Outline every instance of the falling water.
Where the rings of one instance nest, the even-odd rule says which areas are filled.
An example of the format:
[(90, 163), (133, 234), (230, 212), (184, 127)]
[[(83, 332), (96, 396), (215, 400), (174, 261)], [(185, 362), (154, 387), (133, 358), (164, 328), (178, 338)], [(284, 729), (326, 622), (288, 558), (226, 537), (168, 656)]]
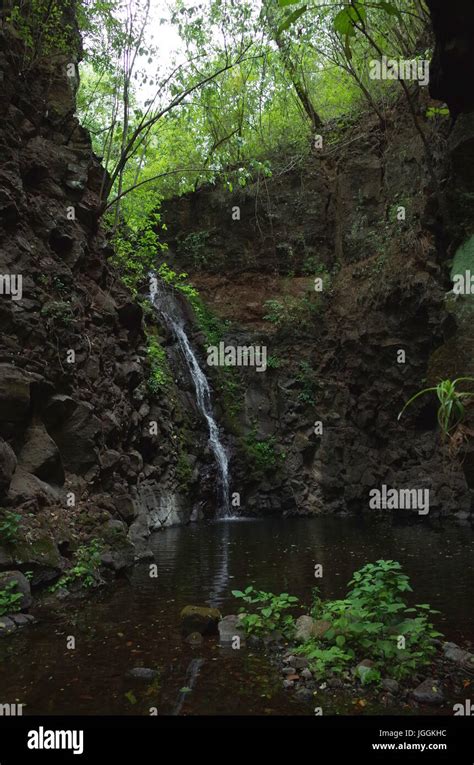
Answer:
[(190, 343), (184, 327), (184, 322), (175, 302), (154, 275), (150, 280), (150, 298), (152, 303), (162, 316), (176, 338), (184, 356), (195, 387), (197, 406), (207, 423), (209, 434), (209, 442), (214, 455), (219, 473), (220, 500), (218, 512), (219, 517), (230, 517), (228, 456), (220, 438), (218, 426), (214, 418), (211, 400), (211, 392), (207, 379), (202, 370)]

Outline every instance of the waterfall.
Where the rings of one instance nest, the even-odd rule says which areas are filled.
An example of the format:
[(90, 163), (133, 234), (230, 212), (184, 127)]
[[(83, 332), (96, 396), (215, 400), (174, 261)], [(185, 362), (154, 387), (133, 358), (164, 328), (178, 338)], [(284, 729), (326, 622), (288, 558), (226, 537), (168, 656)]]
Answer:
[(177, 306), (176, 302), (154, 275), (150, 279), (150, 299), (153, 305), (160, 313), (176, 339), (183, 354), (193, 382), (196, 394), (196, 400), (198, 409), (206, 421), (209, 433), (209, 443), (215, 458), (219, 476), (220, 501), (217, 515), (222, 518), (231, 516), (229, 493), (230, 492), (228, 458), (225, 448), (220, 438), (219, 429), (214, 417), (210, 389), (208, 381), (202, 370), (190, 343), (184, 327), (184, 321)]

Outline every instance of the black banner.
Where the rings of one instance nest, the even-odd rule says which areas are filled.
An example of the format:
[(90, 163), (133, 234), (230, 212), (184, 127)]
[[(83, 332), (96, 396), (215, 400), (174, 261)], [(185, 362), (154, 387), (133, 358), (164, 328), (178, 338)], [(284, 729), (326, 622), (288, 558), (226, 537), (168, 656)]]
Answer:
[[(217, 755), (221, 745), (220, 737), (206, 739), (206, 731), (263, 731), (263, 738), (225, 738), (224, 747), (230, 746), (230, 753), (245, 760), (256, 749), (248, 743), (254, 739), (256, 747), (268, 747), (270, 751), (277, 746), (293, 742), (296, 753), (304, 745), (310, 745), (320, 761), (323, 754), (330, 754), (338, 763), (342, 757), (360, 758), (363, 763), (372, 761), (392, 763), (398, 762), (449, 763), (456, 765), (470, 765), (474, 762), (473, 721), (470, 717), (265, 717), (102, 717), (0, 717), (0, 765), (19, 765), (25, 763), (103, 762), (108, 759), (142, 762), (148, 758), (163, 759), (168, 745), (173, 745), (176, 756), (189, 753), (199, 757), (200, 747), (213, 742), (207, 755)], [(285, 731), (300, 731), (310, 735), (301, 738), (283, 735)]]

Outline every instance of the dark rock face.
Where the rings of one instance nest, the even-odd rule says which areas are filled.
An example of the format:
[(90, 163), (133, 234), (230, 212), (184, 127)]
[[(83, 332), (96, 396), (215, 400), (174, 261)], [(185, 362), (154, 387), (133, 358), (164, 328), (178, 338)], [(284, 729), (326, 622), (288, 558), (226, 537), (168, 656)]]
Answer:
[[(136, 556), (147, 557), (146, 540), (153, 524), (140, 504), (137, 487), (144, 479), (171, 498), (179, 494), (180, 514), (163, 523), (189, 521), (193, 499), (183, 487), (178, 465), (188, 447), (185, 428), (190, 442), (202, 452), (207, 440), (205, 427), (189, 409), (187, 392), (181, 393), (171, 380), (165, 392), (151, 395), (146, 384), (150, 374), (143, 310), (121, 284), (108, 259), (113, 252), (100, 227), (97, 214), (103, 171), (92, 151), (89, 137), (75, 118), (75, 83), (66, 74), (66, 64), (80, 56), (80, 44), (77, 38), (66, 62), (64, 54), (39, 60), (23, 72), (23, 46), (14, 30), (4, 24), (0, 30), (0, 276), (21, 278), (21, 295), (2, 289), (0, 296), (0, 496), (2, 508), (20, 513), (22, 520), (16, 536), (0, 554), (4, 568), (14, 559), (25, 570), (34, 570), (34, 585), (51, 580), (64, 568), (61, 549), (68, 557), (80, 541), (96, 536), (104, 540), (103, 564), (116, 572), (130, 564)], [(140, 531), (126, 536), (140, 511)], [(107, 522), (119, 518), (122, 528), (111, 530)], [(181, 431), (178, 440), (172, 423), (179, 422)], [(208, 465), (212, 458), (203, 454), (202, 463)]]
[(474, 47), (474, 4), (469, 0), (453, 0), (448, 4), (440, 0), (427, 0), (436, 39), (436, 45), (430, 69), (430, 93), (432, 97), (446, 102), (455, 118), (462, 112), (474, 111), (474, 94), (472, 84), (474, 80), (474, 58), (472, 54)]
[[(261, 374), (250, 368), (234, 368), (241, 387), (234, 417), (229, 418), (234, 447), (231, 468), (233, 491), (240, 491), (242, 512), (300, 514), (341, 511), (370, 512), (369, 492), (382, 486), (429, 491), (429, 514), (470, 516), (472, 500), (469, 460), (451, 459), (436, 427), (436, 397), (423, 399), (398, 422), (397, 415), (413, 393), (442, 379), (471, 373), (472, 330), (461, 331), (458, 317), (449, 315), (445, 295), (450, 286), (446, 240), (460, 205), (455, 194), (451, 203), (452, 217), (441, 232), (422, 145), (404, 104), (400, 102), (390, 118), (385, 137), (371, 118), (343, 140), (351, 148), (340, 150), (337, 167), (330, 156), (313, 156), (306, 167), (267, 180), (268, 203), (260, 201), (257, 184), (235, 194), (210, 187), (167, 203), (163, 211), (176, 268), (183, 266), (216, 313), (234, 324), (224, 335), (226, 345), (263, 344), (278, 364)], [(270, 300), (285, 306), (310, 300), (318, 267), (328, 272), (319, 309), (299, 320), (275, 326), (265, 318)], [(446, 149), (437, 169), (440, 177), (449, 172), (450, 158), (458, 152), (457, 173), (472, 174), (467, 159), (472, 148), (467, 123), (472, 115), (461, 115), (448, 144), (447, 134), (434, 136)], [(272, 441), (282, 456), (259, 466), (248, 447), (249, 434), (265, 450)], [(204, 264), (197, 243), (205, 230), (207, 252), (220, 252), (219, 277), (212, 257)], [(417, 508), (398, 510), (405, 516), (417, 517)], [(231, 210), (240, 205), (240, 221), (232, 221)], [(224, 398), (220, 403), (225, 418), (230, 402)], [(453, 174), (453, 189), (461, 189), (461, 179)], [(424, 127), (429, 137), (433, 128), (427, 120)], [(304, 211), (305, 200), (311, 206), (308, 215)], [(463, 190), (471, 191), (470, 176)], [(287, 260), (279, 257), (286, 247)]]

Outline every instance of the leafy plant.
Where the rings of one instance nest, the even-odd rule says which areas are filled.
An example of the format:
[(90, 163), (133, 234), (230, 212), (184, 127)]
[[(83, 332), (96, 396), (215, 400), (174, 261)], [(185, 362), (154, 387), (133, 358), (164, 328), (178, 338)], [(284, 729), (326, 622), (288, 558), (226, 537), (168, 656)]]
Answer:
[(440, 405), (437, 414), (437, 419), (443, 435), (448, 436), (451, 431), (465, 419), (465, 407), (464, 402), (474, 397), (474, 392), (461, 392), (457, 389), (457, 385), (461, 382), (467, 381), (474, 382), (474, 378), (468, 377), (461, 377), (454, 380), (442, 380), (438, 385), (421, 390), (409, 399), (399, 414), (397, 419), (400, 420), (406, 409), (416, 400), (423, 395), (435, 392)]
[(97, 586), (103, 582), (100, 573), (101, 557), (103, 550), (103, 543), (99, 538), (94, 538), (86, 545), (82, 545), (78, 547), (74, 555), (74, 564), (50, 589), (51, 593), (61, 588), (66, 588), (75, 583), (79, 583), (81, 587), (90, 588)]
[(156, 338), (150, 335), (148, 338), (148, 356), (151, 367), (151, 371), (147, 383), (149, 391), (154, 394), (158, 393), (160, 389), (164, 387), (170, 382), (170, 378), (165, 351)]
[(7, 511), (5, 510), (0, 518), (0, 542), (4, 540), (8, 543), (10, 543), (14, 541), (17, 535), (19, 529), (22, 516), (19, 514), (12, 511)]
[[(435, 650), (432, 640), (441, 635), (428, 620), (428, 615), (436, 613), (425, 603), (409, 609), (404, 599), (405, 594), (412, 591), (408, 577), (402, 571), (399, 562), (380, 560), (375, 563), (368, 564), (355, 573), (348, 585), (346, 599), (322, 602), (317, 591), (312, 613), (320, 619), (327, 621), (332, 625), (319, 640), (304, 645), (297, 650), (312, 658), (313, 654), (318, 661), (314, 668), (317, 675), (321, 676), (323, 664), (330, 664), (333, 654), (337, 659), (335, 666), (338, 673), (344, 671), (349, 660), (354, 663), (368, 658), (374, 661), (374, 672), (367, 674), (366, 670), (361, 670), (365, 676), (360, 678), (363, 683), (376, 682), (382, 669), (399, 680), (429, 663)], [(324, 652), (335, 647), (339, 648), (345, 655), (329, 653), (327, 657)]]
[(244, 441), (245, 448), (249, 457), (254, 464), (257, 470), (265, 471), (276, 468), (284, 458), (284, 454), (277, 451), (275, 438), (271, 437), (267, 439), (259, 439), (255, 427), (247, 435)]
[(298, 395), (298, 400), (304, 404), (313, 405), (315, 404), (315, 397), (317, 389), (317, 381), (315, 377), (315, 371), (307, 361), (300, 361), (299, 368), (296, 379), (302, 389)]
[[(258, 591), (252, 586), (248, 586), (244, 591), (233, 590), (232, 595), (246, 603), (247, 607), (241, 607), (238, 612), (243, 614), (240, 621), (241, 625), (247, 634), (253, 634), (260, 637), (276, 631), (287, 637), (291, 637), (294, 632), (294, 618), (289, 614), (285, 613), (288, 609), (295, 608), (299, 602), (297, 597), (284, 593), (277, 595), (268, 592)], [(249, 613), (249, 606), (253, 608), (253, 613)]]
[(10, 580), (4, 588), (0, 590), (0, 617), (7, 614), (16, 612), (20, 610), (19, 602), (21, 601), (23, 596), (21, 592), (13, 592), (16, 588), (17, 582), (14, 580)]

